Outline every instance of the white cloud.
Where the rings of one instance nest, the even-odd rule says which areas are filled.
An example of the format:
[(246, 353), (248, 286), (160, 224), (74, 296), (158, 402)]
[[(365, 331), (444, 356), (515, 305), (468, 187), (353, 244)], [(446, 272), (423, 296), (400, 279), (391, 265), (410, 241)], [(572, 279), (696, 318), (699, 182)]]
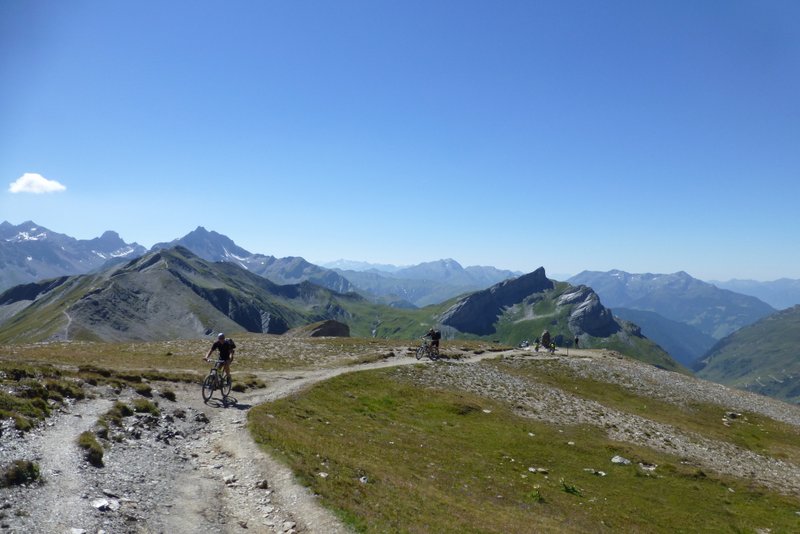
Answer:
[(56, 181), (47, 179), (37, 173), (25, 173), (14, 182), (10, 183), (9, 192), (14, 193), (29, 193), (40, 194), (64, 191), (67, 187)]

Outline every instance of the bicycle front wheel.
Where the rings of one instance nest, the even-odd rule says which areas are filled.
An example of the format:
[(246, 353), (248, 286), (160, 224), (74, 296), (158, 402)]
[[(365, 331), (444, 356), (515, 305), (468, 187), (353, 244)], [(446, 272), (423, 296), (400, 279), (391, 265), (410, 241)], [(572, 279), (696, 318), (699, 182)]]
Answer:
[(226, 374), (222, 380), (221, 390), (224, 397), (228, 396), (231, 390), (232, 384), (232, 380), (230, 375)]
[(425, 347), (422, 347), (422, 346), (418, 348), (416, 352), (416, 359), (419, 360), (425, 355)]
[(210, 374), (204, 380), (202, 386), (202, 394), (203, 400), (207, 403), (212, 396), (215, 388), (215, 377)]

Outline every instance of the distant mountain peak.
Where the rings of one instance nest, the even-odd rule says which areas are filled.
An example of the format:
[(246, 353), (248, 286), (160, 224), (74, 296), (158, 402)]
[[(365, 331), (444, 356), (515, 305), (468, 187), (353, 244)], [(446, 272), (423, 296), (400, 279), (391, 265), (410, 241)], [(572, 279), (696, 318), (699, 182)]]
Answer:
[(120, 258), (131, 258), (145, 253), (147, 249), (135, 243), (126, 244), (115, 231), (105, 231), (100, 237), (88, 240), (80, 240), (50, 230), (30, 220), (16, 226), (5, 221), (0, 226), (0, 255), (3, 259), (4, 266), (0, 271), (0, 290), (21, 284), (25, 284), (66, 275), (84, 274), (102, 268), (108, 261)]

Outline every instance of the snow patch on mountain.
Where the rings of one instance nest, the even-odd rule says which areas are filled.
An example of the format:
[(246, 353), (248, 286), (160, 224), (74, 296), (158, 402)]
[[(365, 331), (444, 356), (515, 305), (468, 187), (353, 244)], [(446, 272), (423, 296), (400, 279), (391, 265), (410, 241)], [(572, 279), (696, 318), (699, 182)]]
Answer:
[(24, 231), (20, 232), (16, 235), (6, 240), (6, 241), (14, 243), (18, 242), (31, 241), (36, 241), (45, 240), (47, 237), (47, 233), (43, 232), (36, 234), (32, 233), (37, 231), (39, 228), (31, 228), (30, 231)]

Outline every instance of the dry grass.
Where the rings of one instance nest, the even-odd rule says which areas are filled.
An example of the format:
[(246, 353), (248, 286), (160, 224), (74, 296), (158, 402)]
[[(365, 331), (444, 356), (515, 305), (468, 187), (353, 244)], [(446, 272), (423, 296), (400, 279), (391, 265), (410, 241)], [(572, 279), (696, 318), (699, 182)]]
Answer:
[[(202, 359), (210, 348), (212, 339), (205, 339), (131, 343), (61, 342), (9, 345), (0, 349), (0, 361), (26, 362), (37, 366), (52, 365), (64, 369), (93, 369), (96, 373), (107, 369), (118, 377), (125, 372), (152, 380), (161, 379), (158, 375), (147, 376), (146, 371), (160, 370), (172, 374), (168, 379), (175, 380), (178, 373), (190, 373), (186, 378), (195, 380), (207, 372), (207, 364)], [(233, 334), (237, 347), (235, 355), (235, 370), (239, 372), (277, 371), (291, 369), (321, 369), (381, 360), (393, 356), (406, 356), (410, 348), (418, 346), (419, 340), (397, 340), (350, 338), (292, 338), (263, 334)], [(477, 354), (487, 351), (503, 350), (507, 348), (487, 341), (443, 341), (441, 351), (444, 357), (456, 358), (463, 354)]]

